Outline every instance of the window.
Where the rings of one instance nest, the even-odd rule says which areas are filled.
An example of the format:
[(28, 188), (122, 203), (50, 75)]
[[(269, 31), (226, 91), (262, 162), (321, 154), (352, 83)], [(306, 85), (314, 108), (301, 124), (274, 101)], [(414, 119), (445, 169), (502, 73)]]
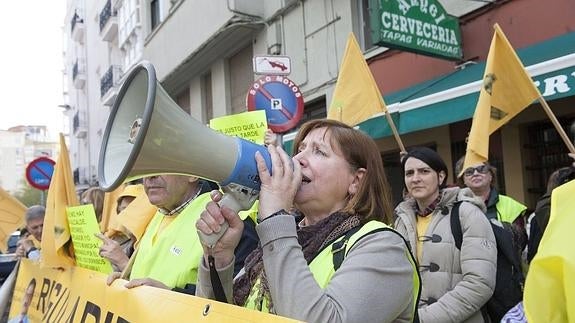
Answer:
[(202, 122), (209, 122), (213, 117), (213, 110), (212, 87), (212, 80), (211, 73), (202, 76), (202, 92), (203, 110), (204, 108), (203, 114), (203, 118)]
[(374, 44), (371, 36), (370, 17), (370, 12), (376, 9), (370, 7), (370, 2), (372, 6), (378, 3), (377, 1), (363, 0), (357, 0), (356, 5), (357, 5), (356, 12), (357, 20), (356, 25), (358, 38), (358, 41), (365, 52), (371, 48), (378, 46)]
[(305, 104), (304, 111), (301, 119), (297, 125), (296, 125), (295, 129), (298, 129), (304, 122), (315, 119), (321, 119), (327, 117), (327, 108), (325, 100), (325, 96)]
[[(527, 171), (526, 176), (526, 185), (530, 201), (535, 201), (545, 193), (548, 179), (552, 172), (559, 168), (571, 165), (572, 161), (568, 156), (568, 150), (554, 126), (550, 121), (545, 120), (527, 124), (525, 130), (527, 140), (523, 147), (526, 148), (526, 158), (525, 166)], [(570, 134), (569, 127), (574, 121), (573, 117), (559, 118), (559, 122), (562, 126), (566, 134)], [(569, 138), (573, 141), (573, 133)]]
[(153, 31), (161, 22), (161, 18), (160, 9), (161, 5), (160, 0), (153, 0), (150, 2), (151, 22), (151, 30)]

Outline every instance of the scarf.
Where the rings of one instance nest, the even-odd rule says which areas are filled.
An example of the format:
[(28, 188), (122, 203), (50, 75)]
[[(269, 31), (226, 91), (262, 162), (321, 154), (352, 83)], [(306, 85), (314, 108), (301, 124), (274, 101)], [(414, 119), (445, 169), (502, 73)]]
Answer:
[[(329, 245), (336, 239), (344, 234), (351, 229), (360, 225), (360, 216), (341, 212), (337, 212), (313, 225), (298, 228), (297, 232), (298, 238), (298, 243), (301, 245), (304, 257), (308, 265), (324, 247)], [(263, 251), (261, 245), (257, 245), (259, 246), (247, 256), (245, 260), (245, 273), (234, 281), (234, 303), (243, 307), (252, 291), (257, 293), (256, 302), (259, 306), (266, 299), (270, 313), (275, 313), (263, 262)], [(260, 280), (259, 288), (253, 288), (258, 279)]]

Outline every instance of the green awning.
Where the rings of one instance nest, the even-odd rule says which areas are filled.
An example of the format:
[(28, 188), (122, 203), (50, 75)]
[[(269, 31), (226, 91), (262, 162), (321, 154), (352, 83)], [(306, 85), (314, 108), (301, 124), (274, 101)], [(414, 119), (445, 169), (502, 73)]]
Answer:
[[(403, 134), (436, 127), (472, 118), (475, 110), (485, 67), (485, 61), (418, 84), (385, 96), (383, 96), (399, 134)], [(575, 32), (572, 32), (517, 50), (517, 54), (536, 83), (544, 98), (549, 101), (569, 96), (575, 95)], [(385, 115), (378, 115), (359, 124), (359, 128), (375, 139), (391, 136), (392, 134)], [(291, 143), (294, 134), (289, 134), (284, 137), (284, 147), (291, 152)]]
[[(481, 82), (485, 68), (485, 61), (413, 86), (386, 96), (384, 98), (399, 133), (403, 134), (440, 126), (472, 118), (477, 104)], [(575, 32), (571, 32), (549, 40), (518, 50), (517, 54), (536, 83), (544, 98), (549, 101), (564, 97), (575, 95)], [(391, 131), (384, 115), (380, 115), (365, 121), (358, 126), (375, 139), (391, 136)]]

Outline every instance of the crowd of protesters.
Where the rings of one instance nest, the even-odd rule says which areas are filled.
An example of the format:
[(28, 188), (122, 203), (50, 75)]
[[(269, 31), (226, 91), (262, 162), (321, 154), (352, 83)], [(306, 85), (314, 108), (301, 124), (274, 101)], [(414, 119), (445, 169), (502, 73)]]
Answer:
[[(400, 155), (404, 188), (404, 199), (394, 207), (379, 150), (374, 141), (360, 131), (334, 120), (312, 120), (302, 125), (294, 141), (292, 157), (282, 149), (281, 137), (268, 130), (264, 139), (272, 162), (268, 164), (259, 152), (255, 155), (261, 186), (259, 199), (252, 210), (238, 213), (221, 205), (222, 191), (218, 184), (197, 177), (169, 174), (146, 177), (143, 182), (127, 185), (117, 199), (116, 216), (121, 216), (127, 206), (143, 193), (156, 210), (139, 237), (129, 230), (115, 231), (113, 235), (97, 235), (102, 241), (99, 254), (111, 262), (115, 271), (108, 276), (108, 285), (120, 278), (126, 279), (125, 288), (134, 288), (145, 285), (210, 298), (248, 308), (310, 322), (491, 322), (500, 320), (506, 312), (500, 312), (496, 319), (488, 313), (489, 302), (497, 291), (497, 271), (501, 262), (500, 241), (492, 226), (496, 223), (507, 232), (512, 250), (521, 259), (523, 274), (528, 274), (528, 263), (534, 258), (549, 220), (550, 199), (553, 189), (575, 178), (575, 164), (557, 170), (550, 176), (545, 194), (539, 200), (533, 213), (527, 214), (527, 207), (513, 198), (500, 193), (496, 180), (496, 169), (486, 160), (463, 169), (463, 157), (456, 163), (453, 175), (455, 184), (448, 185), (449, 169), (438, 153), (428, 147), (412, 147)], [(44, 206), (33, 206), (27, 209), (16, 256), (38, 261), (41, 256), (40, 244), (45, 210)], [(100, 188), (91, 188), (80, 195), (82, 204), (93, 204), (98, 221), (102, 220), (104, 193)], [(195, 231), (208, 235), (225, 231), (215, 245), (207, 245)], [(453, 224), (453, 216), (457, 216), (462, 236), (458, 243)], [(506, 306), (505, 311), (524, 313), (520, 299), (516, 307)]]

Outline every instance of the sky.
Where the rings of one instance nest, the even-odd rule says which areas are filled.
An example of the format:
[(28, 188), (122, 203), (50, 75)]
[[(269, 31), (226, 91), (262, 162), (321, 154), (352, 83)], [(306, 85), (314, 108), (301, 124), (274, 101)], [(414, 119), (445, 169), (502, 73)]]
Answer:
[(66, 5), (66, 0), (18, 0), (16, 1), (2, 1), (2, 9), (0, 15), (0, 38), (2, 45), (0, 52), (0, 109), (1, 113), (0, 122), (0, 129), (5, 130), (11, 127), (21, 125), (47, 125), (51, 138), (57, 138), (59, 132), (63, 131), (64, 120), (63, 109), (57, 106), (64, 104), (63, 93), (63, 30)]

